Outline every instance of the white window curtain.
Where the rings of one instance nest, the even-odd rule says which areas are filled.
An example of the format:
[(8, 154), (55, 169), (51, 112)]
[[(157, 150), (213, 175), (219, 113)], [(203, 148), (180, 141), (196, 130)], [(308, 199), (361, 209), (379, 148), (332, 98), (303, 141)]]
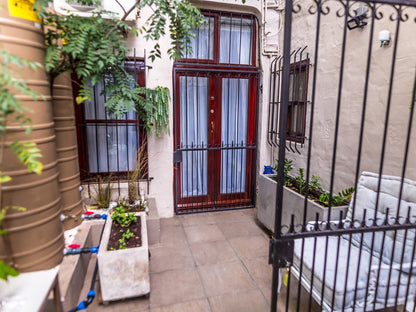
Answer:
[(252, 20), (235, 17), (221, 17), (220, 24), (220, 36), (219, 59), (219, 63), (224, 63), (248, 65), (252, 65), (252, 32), (253, 24)]
[(182, 51), (182, 56), (186, 58), (201, 59), (208, 59), (213, 60), (214, 42), (214, 19), (215, 18), (211, 17), (206, 19), (209, 21), (205, 23), (200, 26), (199, 29), (195, 29), (195, 37), (191, 39), (190, 48), (191, 46), (192, 52), (187, 55), (186, 51)]
[[(246, 171), (247, 152), (245, 148), (247, 144), (248, 96), (248, 79), (228, 78), (222, 78), (222, 126), (221, 133), (223, 145), (229, 148), (222, 151), (221, 168), (221, 193), (237, 193), (245, 191)], [(241, 147), (241, 149), (235, 149), (232, 147)]]
[[(84, 106), (85, 116), (86, 120), (89, 168), (89, 173), (130, 171), (135, 169), (135, 154), (138, 148), (138, 134), (136, 124), (123, 124), (115, 125), (112, 121), (116, 120), (116, 116), (107, 114), (104, 105), (106, 97), (100, 93), (105, 89), (105, 83), (104, 81), (95, 85), (92, 101), (85, 101)], [(132, 111), (118, 120), (128, 119), (135, 120), (137, 117), (135, 112)]]
[[(181, 148), (206, 148), (208, 139), (207, 128), (208, 93), (208, 78), (204, 77), (182, 77), (180, 79), (180, 126)], [(182, 155), (181, 175), (182, 197), (202, 195), (207, 194), (207, 180), (208, 166), (207, 151), (184, 151)]]

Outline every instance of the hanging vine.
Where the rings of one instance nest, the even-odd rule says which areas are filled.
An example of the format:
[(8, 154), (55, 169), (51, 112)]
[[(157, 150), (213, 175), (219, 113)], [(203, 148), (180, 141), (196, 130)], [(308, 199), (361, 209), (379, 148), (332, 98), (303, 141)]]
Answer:
[[(181, 51), (190, 49), (190, 39), (194, 34), (194, 29), (201, 25), (206, 20), (198, 9), (185, 0), (138, 0), (131, 8), (123, 8), (124, 16), (119, 19), (104, 17), (105, 11), (97, 12), (90, 17), (83, 17), (71, 15), (63, 16), (50, 11), (47, 4), (52, 0), (36, 0), (35, 7), (43, 21), (45, 32), (46, 50), (46, 69), (51, 76), (51, 81), (60, 74), (67, 71), (74, 72), (81, 83), (80, 91), (75, 100), (79, 103), (91, 99), (93, 86), (107, 76), (113, 77), (106, 86), (106, 92), (107, 100), (105, 104), (109, 113), (121, 117), (128, 111), (137, 111), (149, 132), (153, 128), (156, 135), (169, 133), (169, 92), (167, 88), (159, 87), (144, 90), (137, 87), (137, 83), (123, 68), (127, 54), (129, 50), (126, 43), (127, 34), (137, 35), (139, 31), (144, 34), (145, 39), (155, 41), (154, 46), (150, 53), (151, 61), (162, 56), (159, 42), (169, 30), (171, 45), (167, 52), (171, 59), (177, 59), (181, 57)], [(153, 13), (146, 22), (144, 27), (137, 29), (126, 22), (126, 18), (135, 9), (141, 9), (147, 6), (153, 7)], [(97, 0), (77, 0), (81, 4), (97, 4)], [(119, 0), (115, 4), (121, 5)]]

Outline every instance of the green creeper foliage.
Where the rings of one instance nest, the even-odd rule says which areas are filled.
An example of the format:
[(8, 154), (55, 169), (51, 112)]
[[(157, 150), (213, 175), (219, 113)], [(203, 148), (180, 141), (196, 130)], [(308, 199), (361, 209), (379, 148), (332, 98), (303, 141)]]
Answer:
[[(35, 100), (41, 99), (44, 100), (44, 96), (36, 92), (32, 91), (21, 78), (15, 68), (19, 69), (28, 68), (35, 70), (41, 67), (39, 63), (26, 60), (18, 57), (2, 49), (0, 52), (0, 135), (3, 141), (6, 133), (6, 123), (11, 120), (18, 123), (22, 127), (26, 127), (26, 133), (29, 134), (32, 129), (30, 125), (31, 120), (25, 114), (29, 109), (21, 105), (15, 95), (18, 94), (29, 95)], [(29, 172), (34, 172), (40, 174), (42, 169), (42, 165), (38, 159), (42, 157), (35, 143), (30, 142), (22, 143), (16, 141), (12, 143), (11, 148), (22, 164), (26, 166)], [(0, 170), (0, 183), (5, 183), (11, 180), (10, 176), (2, 175)], [(2, 160), (3, 146), (2, 144), (0, 154)]]
[(41, 174), (43, 166), (41, 162), (37, 159), (41, 157), (40, 150), (36, 146), (36, 144), (32, 142), (26, 142), (22, 143), (18, 141), (14, 141), (10, 146), (16, 156), (18, 157), (22, 164), (26, 166), (28, 172), (33, 172), (39, 174)]
[[(169, 30), (171, 45), (167, 52), (171, 59), (180, 59), (182, 50), (190, 51), (190, 39), (194, 35), (194, 29), (200, 26), (205, 20), (199, 9), (190, 4), (188, 0), (137, 0), (134, 6), (130, 8), (124, 8), (125, 16), (120, 19), (103, 17), (104, 11), (95, 13), (90, 17), (81, 17), (72, 15), (64, 16), (52, 13), (46, 9), (48, 4), (51, 0), (37, 0), (34, 6), (42, 19), (45, 27), (46, 53), (46, 69), (53, 78), (62, 73), (68, 71), (76, 73), (81, 84), (79, 93), (75, 100), (79, 103), (91, 99), (93, 86), (104, 78), (106, 82), (106, 106), (110, 112), (120, 118), (128, 111), (137, 111), (149, 131), (153, 128), (157, 136), (169, 131), (168, 116), (169, 91), (165, 88), (160, 87), (145, 90), (137, 88), (137, 84), (123, 68), (128, 50), (126, 40), (128, 33), (137, 35), (137, 30), (124, 20), (134, 8), (142, 9), (147, 6), (153, 8), (153, 13), (146, 22), (146, 26), (140, 29), (146, 40), (156, 41), (150, 53), (151, 60), (161, 57), (161, 52), (159, 42)], [(82, 4), (96, 3), (100, 0), (77, 0)], [(122, 1), (114, 1), (114, 5), (122, 5)]]
[(15, 276), (19, 275), (18, 271), (12, 267), (11, 267), (2, 261), (0, 259), (0, 279), (7, 281), (8, 280), (8, 276)]
[(167, 52), (171, 59), (177, 59), (181, 58), (181, 51), (191, 52), (191, 38), (195, 36), (195, 28), (197, 28), (206, 21), (200, 10), (192, 5), (189, 1), (175, 0), (145, 0), (140, 2), (139, 7), (151, 6), (156, 8), (150, 17), (147, 22), (147, 26), (143, 27), (140, 31), (145, 34), (145, 38), (156, 42), (153, 49), (150, 52), (150, 57), (153, 61), (161, 56), (160, 46), (158, 42), (166, 33), (167, 24), (169, 24), (168, 30), (170, 34), (171, 46)]
[[(0, 260), (0, 279), (7, 281), (9, 276), (16, 276), (19, 274), (18, 271), (4, 262)], [(8, 209), (16, 209), (22, 211), (26, 210), (25, 209), (20, 207), (9, 207), (11, 206), (4, 208), (0, 209), (0, 235), (5, 235), (7, 232), (3, 230), (2, 226), (2, 222), (5, 216)]]

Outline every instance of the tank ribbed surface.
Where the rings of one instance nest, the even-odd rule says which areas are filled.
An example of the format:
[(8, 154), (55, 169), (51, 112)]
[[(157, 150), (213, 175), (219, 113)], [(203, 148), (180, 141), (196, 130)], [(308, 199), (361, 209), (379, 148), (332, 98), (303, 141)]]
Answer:
[(62, 200), (63, 214), (68, 217), (63, 224), (65, 230), (73, 228), (81, 223), (82, 207), (82, 202), (79, 189), (80, 181), (76, 132), (71, 79), (69, 74), (57, 76), (54, 82), (53, 89), (53, 110), (55, 125), (58, 164), (59, 172), (59, 184)]
[[(12, 206), (24, 207), (26, 211), (9, 210), (3, 222), (3, 229), (7, 231), (7, 235), (0, 235), (0, 259), (15, 266), (21, 272), (27, 272), (52, 268), (62, 261), (64, 244), (62, 224), (60, 220), (61, 208), (61, 200), (58, 179), (59, 174), (57, 158), (52, 106), (50, 94), (50, 86), (47, 75), (44, 69), (31, 70), (27, 69), (18, 71), (22, 79), (26, 81), (28, 87), (46, 97), (45, 101), (41, 100), (35, 101), (30, 96), (16, 95), (22, 106), (28, 107), (31, 111), (26, 114), (32, 121), (33, 130), (30, 135), (26, 135), (25, 130), (11, 119), (7, 123), (3, 157), (3, 173), (12, 177), (12, 181), (1, 184), (1, 207)], [(1, 48), (17, 56), (44, 64), (45, 50), (43, 34), (34, 22), (9, 16), (7, 0), (0, 0), (3, 7), (0, 11), (0, 42)], [(42, 155), (43, 171), (41, 175), (29, 173), (12, 152), (9, 145), (16, 140), (23, 142), (35, 142), (40, 150)]]

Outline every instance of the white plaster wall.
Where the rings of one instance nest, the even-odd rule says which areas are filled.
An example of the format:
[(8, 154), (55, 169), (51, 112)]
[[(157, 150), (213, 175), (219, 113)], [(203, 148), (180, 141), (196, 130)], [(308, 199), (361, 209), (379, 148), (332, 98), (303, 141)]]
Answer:
[[(169, 115), (170, 135), (165, 135), (159, 138), (154, 135), (148, 137), (149, 167), (149, 175), (155, 179), (150, 184), (150, 192), (149, 196), (156, 198), (159, 215), (163, 218), (174, 216), (173, 154), (173, 105), (171, 100), (169, 108)], [(171, 91), (171, 97), (173, 100), (173, 84), (172, 80), (173, 62), (169, 58), (166, 52), (169, 47), (170, 41), (168, 36), (160, 40), (162, 57), (151, 64), (150, 58), (145, 61), (153, 68), (147, 71), (147, 87), (163, 86), (168, 87)], [(201, 8), (208, 9), (251, 13), (257, 16), (261, 24), (261, 19), (262, 1), (258, 0), (247, 0), (245, 4), (242, 4), (241, 0), (229, 0), (215, 1), (207, 0), (205, 1), (192, 1), (195, 5)], [(141, 34), (137, 37), (132, 37), (128, 38), (128, 47), (136, 49), (136, 56), (143, 57), (145, 48), (148, 53), (153, 47), (153, 42), (147, 42)], [(267, 98), (263, 98), (260, 93), (260, 101), (259, 105), (261, 120), (259, 127), (259, 136), (264, 133), (263, 124), (263, 118), (268, 115), (264, 110), (267, 104)], [(152, 12), (148, 7), (140, 11), (140, 17), (137, 22), (138, 27), (142, 26), (144, 21), (149, 17)], [(260, 59), (261, 66), (268, 66), (268, 58), (263, 55)], [(262, 84), (266, 85), (268, 80), (265, 76)]]
[[(388, 47), (380, 48), (380, 43), (377, 39), (377, 35), (380, 30), (387, 29), (391, 32), (392, 42), (399, 35), (396, 63), (391, 101), (391, 108), (383, 172), (384, 174), (401, 175), (408, 121), (415, 74), (416, 56), (414, 38), (416, 9), (408, 9), (409, 21), (401, 24), (399, 34), (396, 33), (396, 23), (388, 19), (393, 10), (389, 7), (382, 7), (384, 18), (374, 22), (374, 34), (370, 38), (371, 20), (366, 21), (370, 23), (363, 29), (347, 30), (344, 71), (341, 98), (341, 114), (338, 143), (335, 182), (334, 186), (336, 191), (353, 185), (356, 170), (358, 138), (363, 100), (367, 56), (370, 40), (372, 49), (368, 94), (361, 167), (359, 171), (379, 171), (384, 123), (388, 98), (388, 90), (394, 42)], [(308, 99), (311, 100), (313, 71), (317, 67), (317, 82), (312, 146), (311, 173), (320, 176), (324, 188), (329, 188), (335, 124), (335, 116), (338, 94), (343, 28), (344, 19), (336, 16), (336, 11), (343, 8), (334, 1), (329, 1), (330, 14), (321, 17), (321, 21), (318, 66), (312, 65), (309, 77)], [(316, 19), (318, 15), (311, 15), (306, 11), (313, 0), (297, 1), (302, 7), (301, 13), (293, 15), (292, 49), (307, 45), (312, 63), (314, 63)], [(415, 127), (413, 127), (406, 177), (416, 180), (416, 160), (413, 152), (416, 146)], [(294, 160), (296, 168), (306, 167), (306, 157), (309, 141), (307, 141), (300, 155), (287, 151), (287, 158)], [(273, 164), (274, 160), (267, 163), (268, 157), (272, 152), (262, 135), (260, 145), (260, 165)], [(261, 116), (263, 127), (267, 129), (266, 116)], [(311, 105), (308, 105), (307, 117), (310, 117)], [(276, 150), (272, 159), (278, 158)], [(264, 97), (269, 96), (264, 91)], [(262, 113), (267, 115), (267, 109)]]

